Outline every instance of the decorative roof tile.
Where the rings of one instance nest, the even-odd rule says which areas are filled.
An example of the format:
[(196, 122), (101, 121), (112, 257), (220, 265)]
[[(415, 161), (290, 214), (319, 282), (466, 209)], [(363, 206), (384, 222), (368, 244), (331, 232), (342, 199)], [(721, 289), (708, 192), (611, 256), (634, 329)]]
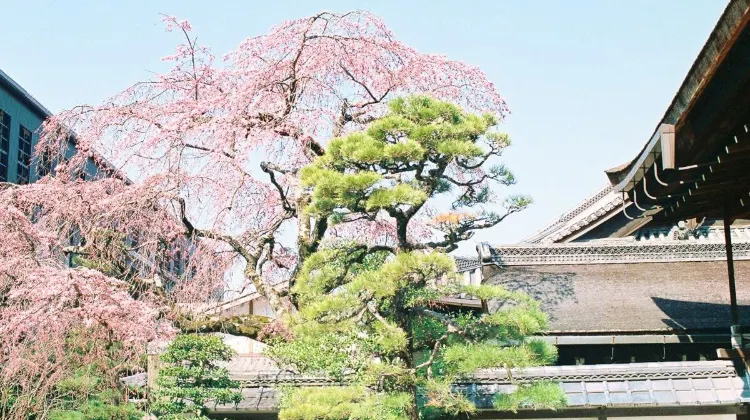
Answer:
[(587, 199), (570, 211), (562, 215), (557, 219), (522, 242), (534, 244), (537, 243), (554, 243), (567, 236), (568, 236), (604, 216), (622, 204), (622, 198), (614, 192), (612, 186), (607, 186)]
[[(513, 245), (491, 247), (490, 261), (502, 266), (547, 265), (570, 264), (601, 264), (624, 263), (699, 261), (714, 261), (726, 259), (726, 249), (723, 238), (723, 232), (719, 235), (716, 230), (711, 230), (707, 236), (685, 240), (670, 240), (662, 234), (658, 236), (650, 234), (635, 238), (609, 239), (575, 243), (540, 245)], [(742, 234), (732, 234), (735, 239), (733, 244), (734, 258), (739, 260), (750, 259), (750, 235), (743, 233), (748, 229), (742, 228)]]
[(470, 271), (481, 267), (481, 264), (478, 258), (459, 257), (455, 257), (456, 268), (459, 273), (461, 272)]

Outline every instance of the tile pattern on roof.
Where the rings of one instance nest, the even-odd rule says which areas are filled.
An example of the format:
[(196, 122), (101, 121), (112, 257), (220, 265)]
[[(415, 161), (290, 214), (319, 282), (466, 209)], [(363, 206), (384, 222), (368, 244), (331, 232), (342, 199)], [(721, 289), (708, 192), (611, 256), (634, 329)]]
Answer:
[[(633, 238), (636, 241), (680, 241), (679, 234), (683, 233), (677, 225), (669, 227), (653, 228), (646, 228), (640, 229), (634, 233)], [(722, 228), (703, 226), (691, 232), (685, 232), (688, 241), (711, 242), (724, 243), (724, 229)], [(746, 226), (740, 226), (736, 227), (731, 227), (730, 231), (732, 236), (733, 242), (750, 242), (750, 228)]]
[(456, 264), (456, 268), (457, 272), (461, 272), (470, 271), (481, 267), (481, 264), (478, 258), (458, 257), (454, 258)]
[[(455, 389), (464, 393), (477, 404), (478, 408), (491, 408), (496, 394), (513, 392), (519, 381), (547, 380), (558, 382), (567, 395), (569, 408), (630, 406), (635, 405), (674, 406), (728, 405), (743, 402), (742, 394), (747, 388), (730, 361), (697, 361), (692, 362), (668, 362), (573, 366), (550, 366), (513, 370), (514, 383), (509, 382), (506, 370), (496, 369), (482, 370), (455, 383)], [(328, 386), (337, 384), (322, 379), (317, 383), (297, 380), (293, 374), (284, 374), (270, 362), (248, 357), (236, 358), (228, 364), (231, 376), (243, 383), (243, 401), (237, 406), (223, 406), (218, 408), (225, 411), (235, 409), (251, 411), (274, 410), (277, 396), (274, 387), (286, 385)], [(247, 371), (248, 368), (260, 368), (262, 371)], [(238, 359), (256, 359), (251, 361)]]
[[(639, 363), (583, 365), (549, 366), (533, 367), (514, 372), (514, 379), (519, 381), (550, 380), (561, 382), (590, 382), (632, 380), (661, 380), (668, 379), (737, 377), (736, 371), (730, 361), (714, 361), (657, 362)], [(509, 383), (504, 369), (482, 369), (467, 379), (467, 383)]]
[[(594, 408), (642, 405), (655, 406), (680, 406), (731, 405), (740, 403), (744, 385), (742, 379), (737, 377), (724, 377), (726, 378), (639, 380), (622, 380), (594, 382), (563, 382), (561, 385), (566, 395), (568, 408)], [(471, 385), (460, 388), (480, 408), (492, 408), (495, 396), (499, 393), (511, 393), (516, 390), (516, 385), (503, 384)]]
[[(625, 239), (626, 240), (610, 240), (563, 244), (500, 246), (491, 248), (491, 260), (500, 266), (523, 265), (569, 264), (602, 264), (648, 262), (709, 261), (726, 260), (726, 248), (723, 242), (708, 240), (663, 241), (653, 240), (637, 241)], [(750, 259), (750, 240), (739, 236), (732, 246), (735, 260)]]
[(523, 241), (523, 243), (554, 243), (590, 225), (604, 216), (610, 213), (622, 205), (623, 201), (622, 197), (614, 193), (612, 186), (608, 186), (587, 199), (572, 210), (564, 214), (548, 226), (542, 229)]
[[(611, 265), (607, 264), (535, 264), (508, 266), (488, 266), (484, 269), (483, 284), (501, 286), (508, 290), (524, 292), (540, 302), (542, 310), (549, 315), (549, 331), (562, 335), (595, 334), (599, 337), (623, 334), (647, 334), (657, 337), (667, 334), (689, 334), (713, 331), (728, 334), (732, 325), (726, 261), (722, 259), (714, 261), (659, 262)], [(750, 325), (750, 287), (736, 287), (739, 311), (743, 325)], [(750, 279), (750, 259), (735, 262), (735, 272), (738, 279)], [(495, 311), (500, 304), (490, 301), (488, 305), (489, 312)], [(577, 344), (594, 344), (582, 338)]]
[(574, 223), (558, 231), (554, 234), (542, 240), (542, 243), (555, 243), (571, 235), (592, 224), (603, 217), (622, 206), (624, 200), (620, 197), (616, 197), (599, 207), (591, 210), (590, 214)]

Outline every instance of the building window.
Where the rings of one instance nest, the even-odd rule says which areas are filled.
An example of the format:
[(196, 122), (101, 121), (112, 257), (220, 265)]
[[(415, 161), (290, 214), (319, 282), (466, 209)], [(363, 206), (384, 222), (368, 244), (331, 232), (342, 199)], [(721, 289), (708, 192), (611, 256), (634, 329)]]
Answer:
[(10, 128), (11, 119), (10, 115), (1, 110), (0, 111), (0, 182), (8, 182), (8, 176), (9, 152)]
[(19, 139), (18, 154), (17, 177), (17, 182), (20, 184), (25, 184), (29, 183), (30, 179), (31, 152), (32, 144), (32, 132), (21, 125), (20, 128)]
[(39, 159), (37, 165), (37, 172), (40, 178), (50, 174), (52, 171), (52, 159), (50, 153), (45, 151), (39, 155)]

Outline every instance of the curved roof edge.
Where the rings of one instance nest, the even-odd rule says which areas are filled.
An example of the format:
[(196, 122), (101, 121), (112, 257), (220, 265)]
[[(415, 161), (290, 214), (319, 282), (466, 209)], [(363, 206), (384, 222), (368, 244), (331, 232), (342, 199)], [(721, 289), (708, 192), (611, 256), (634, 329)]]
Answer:
[(520, 242), (532, 244), (556, 242), (580, 230), (606, 214), (599, 210), (610, 207), (607, 212), (612, 209), (609, 201), (605, 202), (601, 202), (603, 198), (612, 193), (613, 188), (610, 184), (592, 195), (572, 209), (563, 214), (543, 228), (539, 230), (529, 237)]
[[(750, 0), (730, 0), (704, 45), (692, 65), (661, 120), (657, 124), (651, 139), (657, 135), (662, 124), (676, 124), (691, 103), (694, 97), (708, 81), (711, 75), (722, 60), (724, 50), (728, 48), (734, 32), (742, 25), (743, 19), (750, 5)], [(605, 172), (613, 186), (619, 184), (626, 179), (641, 156), (650, 152), (650, 140), (642, 148), (636, 156), (628, 163), (606, 170)]]

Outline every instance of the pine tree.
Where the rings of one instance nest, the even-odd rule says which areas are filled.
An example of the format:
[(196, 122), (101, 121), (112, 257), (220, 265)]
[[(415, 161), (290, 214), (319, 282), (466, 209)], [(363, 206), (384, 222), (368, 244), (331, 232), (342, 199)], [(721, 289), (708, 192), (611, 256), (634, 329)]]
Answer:
[(150, 411), (161, 419), (182, 419), (187, 417), (205, 419), (210, 407), (220, 404), (237, 403), (241, 400), (241, 395), (236, 389), (240, 387), (237, 382), (229, 379), (229, 374), (226, 368), (219, 366), (216, 362), (229, 361), (235, 352), (218, 337), (211, 335), (185, 334), (176, 337), (161, 356), (161, 361), (167, 363), (159, 371), (155, 399)]
[[(286, 334), (273, 340), (268, 353), (280, 363), (301, 373), (324, 374), (347, 385), (296, 389), (285, 392), (281, 405), (280, 419), (416, 419), (474, 413), (475, 404), (450, 386), (454, 380), (483, 368), (505, 368), (510, 376), (512, 369), (552, 363), (558, 357), (554, 345), (528, 337), (544, 332), (548, 321), (537, 302), (525, 294), (487, 285), (464, 285), (456, 279), (453, 259), (448, 254), (477, 230), (494, 226), (511, 214), (526, 208), (532, 201), (526, 196), (514, 196), (503, 200), (504, 213), (468, 212), (495, 200), (489, 184), (513, 185), (516, 178), (503, 166), (484, 167), (510, 144), (507, 135), (494, 131), (498, 121), (491, 115), (470, 115), (455, 105), (424, 95), (392, 100), (387, 115), (374, 121), (367, 130), (332, 140), (325, 154), (300, 171), (301, 184), (312, 193), (305, 214), (339, 229), (340, 234), (327, 240), (304, 261), (291, 290), (300, 312), (285, 319)], [(519, 384), (517, 393), (497, 397), (496, 407), (512, 410), (522, 407), (558, 407), (564, 403), (562, 391), (555, 383)], [(498, 301), (500, 309), (492, 314), (446, 309), (436, 303), (443, 297), (463, 293), (484, 300)], [(346, 234), (364, 220), (368, 226), (395, 221), (396, 238), (383, 237), (366, 243), (348, 239)], [(446, 200), (439, 197), (453, 197), (452, 211), (426, 219), (428, 204)]]

